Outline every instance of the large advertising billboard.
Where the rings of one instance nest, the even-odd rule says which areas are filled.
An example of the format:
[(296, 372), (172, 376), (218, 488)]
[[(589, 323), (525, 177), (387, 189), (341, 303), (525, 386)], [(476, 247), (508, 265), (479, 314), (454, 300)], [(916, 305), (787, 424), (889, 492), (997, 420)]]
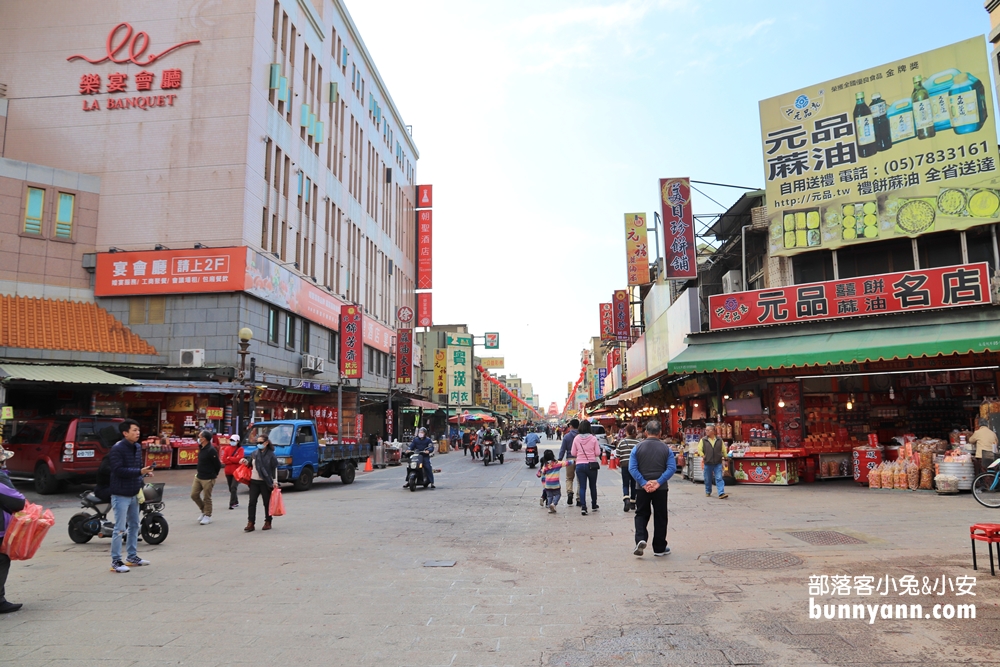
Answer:
[(769, 250), (772, 255), (789, 256), (805, 251), (842, 248), (873, 241), (918, 235), (945, 230), (959, 230), (1000, 220), (1000, 175), (997, 171), (997, 140), (988, 61), (983, 37), (978, 37), (765, 100), (759, 102), (769, 221)]

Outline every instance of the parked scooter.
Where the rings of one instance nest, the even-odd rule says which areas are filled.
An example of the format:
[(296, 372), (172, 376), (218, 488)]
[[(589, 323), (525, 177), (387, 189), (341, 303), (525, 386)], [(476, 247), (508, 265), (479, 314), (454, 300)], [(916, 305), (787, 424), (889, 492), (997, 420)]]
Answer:
[(535, 468), (539, 461), (538, 449), (537, 445), (530, 444), (525, 446), (525, 464), (530, 468)]
[(513, 433), (510, 437), (508, 444), (509, 448), (513, 451), (516, 452), (520, 450), (522, 446), (522, 442), (518, 433)]
[[(111, 538), (114, 530), (114, 521), (107, 519), (111, 509), (111, 503), (96, 496), (93, 491), (87, 491), (80, 495), (82, 507), (89, 511), (76, 514), (69, 520), (68, 529), (69, 536), (75, 543), (82, 544), (89, 542), (93, 537)], [(141, 519), (140, 524), (140, 533), (144, 542), (151, 545), (161, 544), (167, 537), (169, 528), (166, 520), (162, 513), (165, 505), (162, 499), (165, 483), (150, 483), (143, 487), (144, 502), (140, 504)]]
[[(430, 485), (430, 481), (425, 471), (425, 461), (420, 452), (409, 451), (402, 455), (408, 459), (406, 465), (408, 470), (407, 481), (407, 486), (411, 492), (415, 491), (417, 486), (422, 485), (425, 489)], [(433, 456), (433, 451), (429, 451), (428, 457)]]

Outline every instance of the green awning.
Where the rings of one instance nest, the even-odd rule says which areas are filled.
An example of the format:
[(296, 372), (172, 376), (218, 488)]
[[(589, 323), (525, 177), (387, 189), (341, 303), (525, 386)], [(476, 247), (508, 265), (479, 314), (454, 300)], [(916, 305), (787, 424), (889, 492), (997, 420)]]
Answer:
[(139, 385), (141, 382), (106, 372), (97, 368), (81, 366), (19, 364), (3, 364), (0, 368), (0, 381), (6, 382), (15, 381), (85, 384), (116, 385), (122, 386)]
[(658, 379), (645, 383), (641, 388), (641, 393), (643, 396), (648, 395), (660, 390), (661, 386), (659, 380)]
[(810, 335), (761, 337), (754, 339), (691, 344), (668, 364), (670, 373), (714, 372), (820, 366), (994, 351), (1000, 351), (1000, 324), (996, 320), (950, 323), (908, 327), (882, 328)]

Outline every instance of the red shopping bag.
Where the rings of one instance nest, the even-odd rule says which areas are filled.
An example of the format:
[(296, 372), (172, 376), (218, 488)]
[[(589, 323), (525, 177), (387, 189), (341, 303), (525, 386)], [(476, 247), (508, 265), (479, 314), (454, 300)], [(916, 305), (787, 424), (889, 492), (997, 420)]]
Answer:
[(272, 517), (283, 516), (285, 515), (285, 506), (284, 506), (282, 494), (279, 488), (272, 489), (269, 506), (269, 513)]
[(21, 511), (13, 514), (7, 528), (0, 552), (6, 554), (12, 560), (28, 560), (34, 556), (48, 531), (54, 524), (54, 517), (51, 511), (26, 501), (25, 508)]
[(237, 466), (233, 474), (234, 479), (239, 483), (248, 485), (251, 478), (252, 472), (251, 467), (242, 464)]

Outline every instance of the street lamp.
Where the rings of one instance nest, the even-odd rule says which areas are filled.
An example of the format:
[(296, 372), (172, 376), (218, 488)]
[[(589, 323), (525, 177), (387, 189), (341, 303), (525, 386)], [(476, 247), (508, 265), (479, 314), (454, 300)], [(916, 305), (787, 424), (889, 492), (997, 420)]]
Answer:
[[(253, 333), (251, 329), (247, 327), (243, 327), (238, 331), (239, 345), (240, 366), (238, 374), (238, 381), (241, 385), (238, 396), (236, 427), (235, 431), (242, 437), (244, 436), (242, 429), (244, 421), (244, 393), (246, 390), (246, 384), (245, 365), (250, 343), (253, 337)], [(251, 376), (255, 375), (255, 359), (251, 359)]]

